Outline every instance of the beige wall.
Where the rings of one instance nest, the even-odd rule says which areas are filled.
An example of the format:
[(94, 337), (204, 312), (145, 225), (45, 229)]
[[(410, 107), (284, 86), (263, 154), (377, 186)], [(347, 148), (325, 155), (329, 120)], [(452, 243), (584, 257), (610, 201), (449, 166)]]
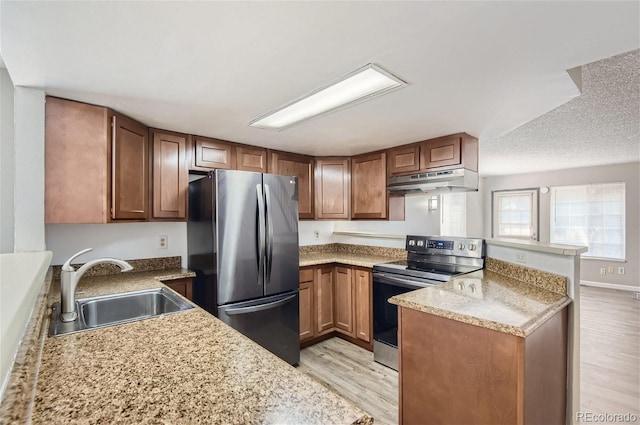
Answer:
[[(640, 161), (623, 164), (589, 167), (504, 176), (496, 176), (483, 178), (482, 190), (483, 207), (484, 237), (491, 237), (491, 191), (498, 190), (532, 188), (545, 186), (576, 185), (615, 182), (626, 182), (626, 259), (624, 263), (612, 261), (581, 259), (581, 281), (587, 281), (640, 287), (640, 224), (639, 220), (640, 212), (639, 200), (640, 196)], [(549, 243), (550, 233), (550, 193), (544, 194), (540, 193), (539, 216), (540, 225), (539, 227), (540, 241)], [(607, 268), (614, 266), (614, 274), (600, 275), (599, 270), (603, 267)], [(617, 268), (622, 265), (625, 269), (625, 275), (617, 274)], [(468, 210), (467, 214), (472, 213)]]

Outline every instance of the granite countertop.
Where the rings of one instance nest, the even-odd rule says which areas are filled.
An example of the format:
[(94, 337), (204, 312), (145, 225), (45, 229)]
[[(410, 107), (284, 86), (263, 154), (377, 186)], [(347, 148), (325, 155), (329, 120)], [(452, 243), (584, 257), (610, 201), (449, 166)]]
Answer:
[(299, 266), (301, 267), (335, 263), (371, 268), (376, 264), (399, 260), (399, 257), (393, 257), (382, 255), (375, 255), (360, 253), (336, 252), (315, 252), (313, 253), (301, 253), (299, 256)]
[[(32, 423), (90, 423), (219, 423), (230, 424), (285, 423), (328, 424), (372, 423), (373, 419), (361, 410), (261, 347), (205, 311), (197, 307), (189, 311), (80, 333), (45, 338), (32, 411)], [(110, 293), (158, 287), (161, 280), (191, 276), (190, 272), (178, 269), (83, 278), (78, 289), (78, 298)], [(59, 298), (56, 282), (53, 283), (49, 303)]]
[(571, 302), (568, 296), (550, 291), (533, 285), (527, 284), (513, 278), (487, 269), (455, 277), (443, 285), (425, 288), (392, 297), (389, 302), (404, 307), (517, 336), (524, 337), (530, 334), (547, 320)]

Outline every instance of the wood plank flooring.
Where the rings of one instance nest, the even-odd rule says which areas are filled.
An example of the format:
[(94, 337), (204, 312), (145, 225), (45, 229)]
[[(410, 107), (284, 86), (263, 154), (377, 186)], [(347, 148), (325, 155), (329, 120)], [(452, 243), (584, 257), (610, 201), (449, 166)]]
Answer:
[(581, 294), (581, 410), (585, 412), (602, 413), (622, 413), (631, 412), (640, 418), (640, 302), (636, 298), (635, 293), (630, 292), (582, 286)]
[(376, 425), (398, 424), (398, 373), (393, 370), (373, 361), (373, 353), (339, 338), (331, 338), (302, 350), (298, 369), (306, 373), (351, 402), (374, 417)]
[[(623, 413), (630, 412), (640, 416), (640, 301), (636, 300), (635, 293), (590, 287), (581, 287), (581, 411), (596, 413)], [(302, 350), (299, 370), (303, 371), (373, 416), (376, 424), (397, 424), (397, 383), (398, 373), (374, 362), (372, 353), (338, 338), (333, 338)]]

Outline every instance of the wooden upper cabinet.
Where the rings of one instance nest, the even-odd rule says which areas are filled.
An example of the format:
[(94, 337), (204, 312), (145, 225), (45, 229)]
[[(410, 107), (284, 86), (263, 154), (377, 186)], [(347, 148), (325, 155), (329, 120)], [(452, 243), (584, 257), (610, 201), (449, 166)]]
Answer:
[(106, 223), (111, 221), (128, 220), (145, 221), (149, 216), (149, 144), (147, 127), (129, 118), (105, 108), (62, 99), (47, 97), (45, 115), (45, 219), (47, 223)]
[(235, 145), (229, 142), (215, 139), (198, 136), (192, 136), (190, 141), (191, 146), (189, 149), (191, 158), (189, 168), (198, 171), (209, 171), (215, 169), (236, 169), (236, 158)]
[(148, 128), (133, 120), (115, 112), (112, 116), (112, 183), (111, 191), (112, 195), (111, 220), (147, 220), (149, 215), (149, 155)]
[(315, 219), (349, 219), (350, 215), (350, 195), (351, 191), (350, 174), (350, 158), (317, 158), (315, 162), (315, 170), (314, 174), (315, 184)]
[(236, 169), (238, 170), (258, 172), (267, 172), (267, 151), (266, 149), (249, 146), (235, 145), (236, 152), (237, 164)]
[(110, 122), (107, 108), (47, 96), (45, 110), (45, 223), (105, 223), (109, 220), (111, 157)]
[(355, 307), (355, 337), (367, 342), (371, 342), (372, 328), (372, 275), (370, 270), (354, 267), (353, 272)]
[(352, 278), (352, 271), (351, 267), (343, 267), (337, 266), (335, 269), (335, 285), (334, 289), (335, 317), (335, 326), (337, 331), (352, 337), (356, 336), (355, 327), (355, 321), (354, 282)]
[(401, 175), (414, 173), (420, 170), (420, 144), (414, 144), (407, 146), (402, 146), (390, 149), (388, 152), (388, 175)]
[(153, 178), (152, 203), (152, 218), (159, 219), (186, 220), (187, 214), (188, 171), (186, 161), (187, 135), (154, 129), (151, 131), (152, 147), (152, 174)]
[(427, 170), (445, 168), (459, 168), (463, 167), (477, 172), (478, 164), (478, 139), (473, 137), (465, 133), (461, 133), (424, 141), (421, 146), (420, 165), (420, 170)]
[(379, 153), (367, 154), (353, 157), (351, 160), (351, 172), (352, 190), (351, 217), (354, 219), (384, 219), (387, 217), (386, 164), (386, 152), (377, 152)]
[(320, 267), (315, 270), (315, 287), (314, 302), (317, 315), (316, 318), (316, 335), (321, 335), (333, 331), (334, 327), (334, 266)]
[(314, 180), (313, 157), (282, 152), (269, 151), (269, 173), (298, 177), (298, 210), (300, 219), (314, 219)]

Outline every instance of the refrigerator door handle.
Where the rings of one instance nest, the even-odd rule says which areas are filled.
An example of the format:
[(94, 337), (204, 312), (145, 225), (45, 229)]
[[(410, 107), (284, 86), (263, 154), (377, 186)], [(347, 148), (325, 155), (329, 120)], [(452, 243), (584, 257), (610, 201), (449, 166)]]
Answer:
[(293, 294), (283, 299), (268, 303), (253, 306), (232, 308), (225, 309), (225, 314), (230, 315), (235, 315), (252, 313), (266, 310), (279, 307), (287, 303), (295, 298), (297, 294)]
[(265, 205), (262, 184), (256, 184), (257, 195), (258, 215), (258, 253), (259, 251), (258, 260), (258, 285), (263, 287), (264, 283), (265, 252), (266, 245), (265, 224)]
[(269, 187), (266, 183), (264, 187), (266, 207), (266, 284), (268, 285), (270, 281), (272, 265), (273, 241), (273, 222), (271, 218), (271, 199)]

